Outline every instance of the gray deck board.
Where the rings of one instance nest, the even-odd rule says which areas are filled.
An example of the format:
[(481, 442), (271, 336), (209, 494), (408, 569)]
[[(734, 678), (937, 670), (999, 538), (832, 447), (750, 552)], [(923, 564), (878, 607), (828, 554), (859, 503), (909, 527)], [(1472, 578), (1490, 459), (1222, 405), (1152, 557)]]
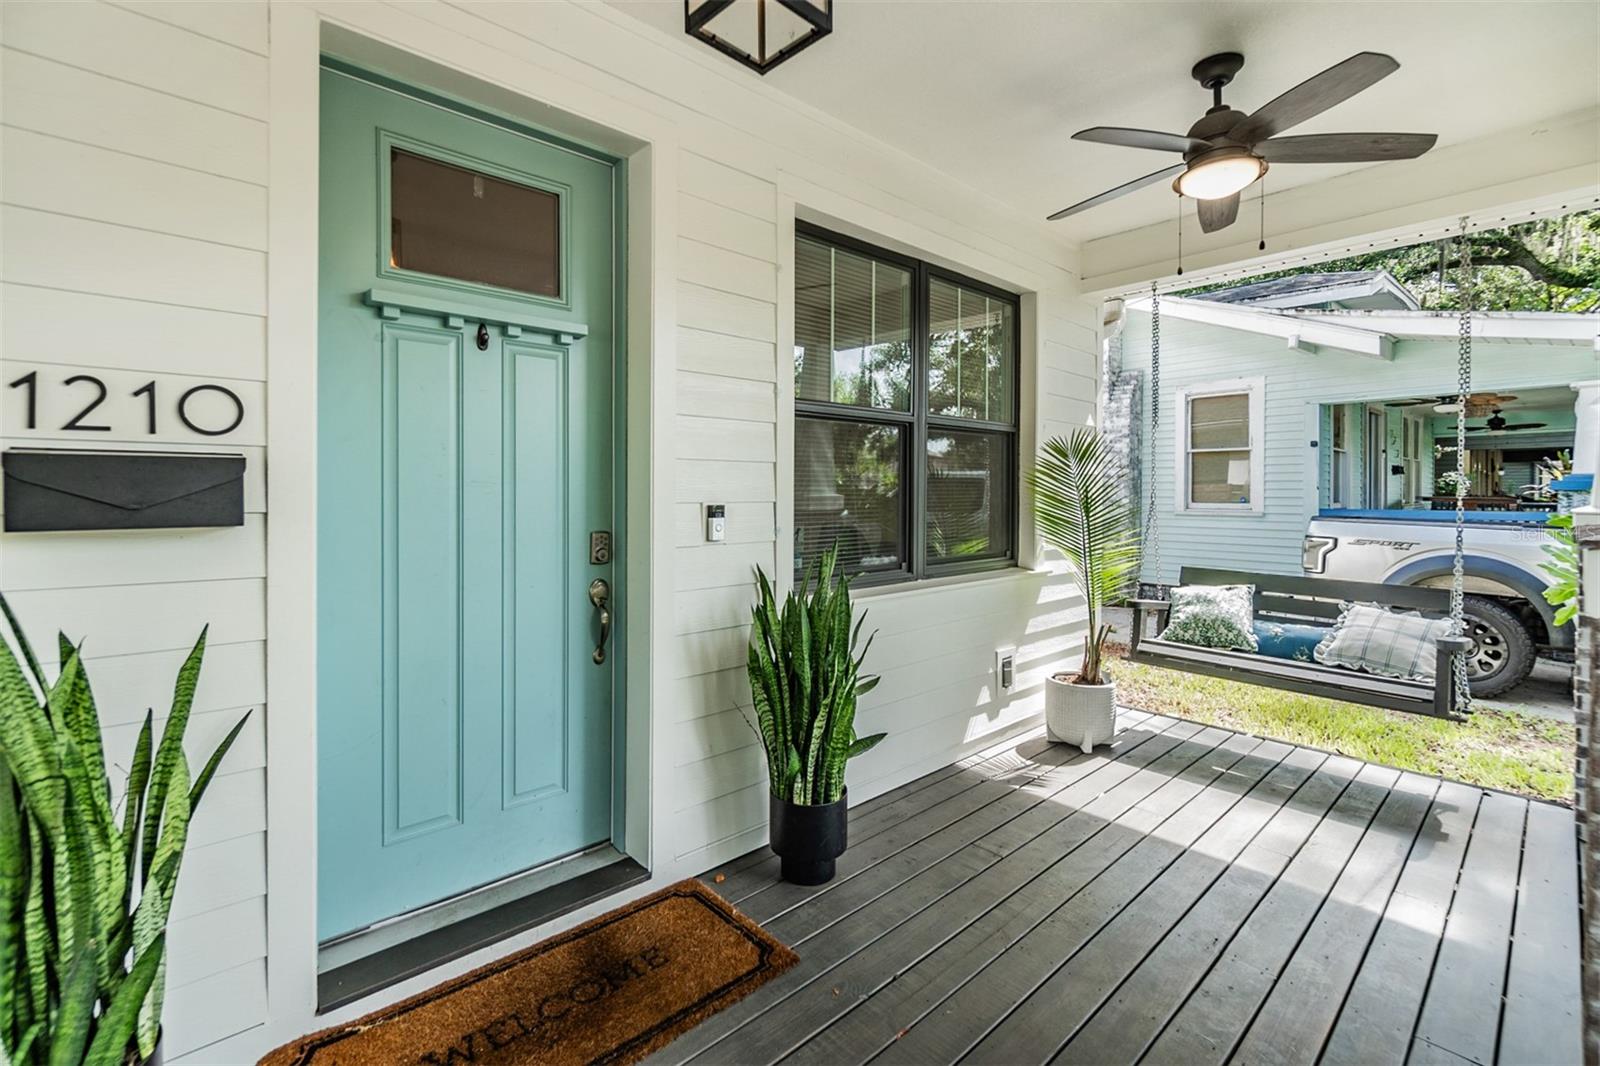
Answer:
[(1495, 1061), (1500, 1012), (1483, 1010), (1484, 1003), (1499, 1003), (1503, 992), (1512, 929), (1528, 800), (1497, 793), (1486, 793), (1482, 800), (1419, 1019), (1409, 1061), (1415, 1063), (1450, 1061), (1452, 1056), (1483, 1064)]
[(1362, 765), (1354, 760), (1333, 756), (1320, 765), (1311, 779), (1284, 804), (1267, 825), (1207, 890), (1088, 1023), (1065, 1044), (1055, 1061), (1066, 1063), (1134, 1062), (1153, 1043), (1228, 945), (1236, 931), (1248, 919), (1333, 804), (1339, 800)]
[[(1139, 803), (1227, 738), (1226, 732), (1199, 730), (1192, 739), (1180, 741), (1144, 767), (1127, 773), (1139, 756), (1171, 739), (1167, 734), (1147, 743), (1099, 775), (1105, 782), (1085, 781), (1091, 788), (1062, 802), (1066, 817), (1035, 841), (1046, 840), (992, 879), (970, 881), (866, 949), (851, 956), (848, 962), (777, 1003), (703, 1062), (741, 1063), (776, 1059), (841, 1015), (853, 1002), (878, 990), (894, 974), (938, 946), (946, 937), (973, 921), (994, 904), (999, 887), (1012, 877), (1031, 876), (1040, 860), (1070, 851), (1080, 867), (1062, 888), (1071, 893), (1141, 837), (1139, 827), (1112, 833), (1119, 819), (1132, 814)], [(1124, 780), (1105, 788), (1120, 772)]]
[[(1033, 929), (1040, 917), (1063, 900), (1048, 878), (1040, 878), (908, 970), (800, 1050), (790, 1061), (821, 1064), (838, 1061), (848, 1050), (875, 1052), (896, 1041), (900, 1032), (935, 1008), (970, 975), (978, 972)], [(1201, 836), (1202, 842), (1221, 839), (1222, 826), (1259, 810), (1263, 822), (1276, 808), (1280, 789), (1292, 790), (1324, 758), (1318, 753), (1303, 752), (1269, 741), (1252, 751), (1251, 758), (1293, 760), (1270, 769), (1265, 781), (1223, 814), (1221, 820)], [(1171, 819), (1134, 849), (1146, 849), (1139, 861), (1150, 858), (1151, 846), (1160, 847), (1179, 826)], [(1233, 789), (1232, 772), (1245, 769), (1237, 763), (1223, 782), (1207, 785), (1208, 791), (1225, 793)], [(1185, 817), (1200, 809), (1197, 799), (1184, 810)], [(1092, 947), (1110, 942), (1096, 936)], [(1238, 784), (1242, 787), (1248, 780), (1241, 775)], [(890, 1059), (901, 1053), (897, 1047)]]
[(1407, 1053), (1482, 794), (1466, 784), (1442, 782), (1349, 993), (1322, 1056), (1325, 1066), (1359, 1066), (1366, 1063), (1403, 1061)]
[[(1005, 872), (1028, 865), (1028, 859), (1042, 850), (1036, 843), (1019, 859), (996, 861), (992, 855), (973, 846), (932, 867), (898, 890), (874, 901), (873, 907), (842, 917), (827, 906), (829, 893), (818, 893), (812, 906), (801, 908), (766, 926), (770, 931), (795, 947), (802, 960), (792, 970), (696, 1027), (648, 1060), (652, 1062), (683, 1062), (857, 953), (867, 951), (882, 954), (881, 938), (920, 917), (932, 903), (944, 901), (949, 892), (962, 891), (968, 896), (985, 893), (1000, 875), (990, 873), (993, 867), (1005, 864)], [(1177, 724), (1172, 719), (1151, 719), (1118, 736), (1111, 748), (1100, 750), (1083, 763), (1071, 764), (1071, 773), (1078, 775), (1057, 798), (1064, 819), (1072, 813), (1074, 805), (1087, 803), (1179, 743), (1156, 732)], [(824, 935), (803, 938), (785, 933), (785, 921), (798, 922), (800, 909), (818, 912), (805, 920), (822, 928)], [(1064, 849), (1072, 846), (1067, 837), (1078, 829), (1058, 823), (1045, 833), (1051, 845)], [(970, 878), (966, 870), (982, 870), (981, 876)]]
[[(1079, 877), (1082, 886), (1067, 894), (1050, 891), (1030, 893), (1032, 906), (1023, 913), (1032, 924), (993, 946), (1005, 949), (934, 1010), (916, 1023), (877, 1060), (884, 1063), (954, 1061), (967, 1053), (984, 1033), (983, 1020), (1000, 1018), (1059, 963), (1070, 944), (1082, 942), (1103, 920), (1102, 912), (1139, 879), (1152, 876), (1152, 865), (1161, 859), (1149, 849), (1154, 833), (1192, 839), (1243, 791), (1239, 788), (1209, 789), (1219, 778), (1251, 785), (1275, 765), (1277, 758), (1250, 760), (1249, 754), (1260, 742), (1220, 747), (1141, 803), (1123, 823), (1130, 831), (1121, 841), (1123, 846), (1093, 860), (1092, 877)], [(1084, 865), (1081, 853), (1063, 860), (1069, 868)], [(941, 966), (935, 955), (923, 964)], [(946, 976), (961, 976), (944, 964)]]
[(1567, 812), (1542, 804), (1530, 803), (1500, 1041), (1501, 1057), (1514, 1062), (1578, 1063), (1583, 1057), (1579, 1038), (1582, 1006), (1579, 961), (1568, 949), (1579, 940), (1577, 854), (1573, 821)]
[(1147, 1062), (1193, 1065), (1224, 1062), (1257, 1012), (1385, 798), (1398, 772), (1366, 765), (1357, 776), (1236, 935), (1226, 951), (1147, 1053)]
[(1127, 716), (1118, 742), (1089, 756), (1033, 738), (1008, 741), (852, 809), (850, 850), (831, 884), (805, 889), (780, 884), (771, 854), (752, 852), (703, 876), (800, 955), (800, 964), (652, 1055), (650, 1063), (824, 1064), (975, 1063), (1505, 1063), (1573, 1061), (1580, 1048), (1575, 847), (1571, 810), (1167, 718)]
[(1438, 786), (1438, 780), (1404, 773), (1391, 791), (1351, 857), (1232, 1058), (1239, 1064), (1283, 1064), (1314, 1061), (1325, 1043), (1412, 847)]

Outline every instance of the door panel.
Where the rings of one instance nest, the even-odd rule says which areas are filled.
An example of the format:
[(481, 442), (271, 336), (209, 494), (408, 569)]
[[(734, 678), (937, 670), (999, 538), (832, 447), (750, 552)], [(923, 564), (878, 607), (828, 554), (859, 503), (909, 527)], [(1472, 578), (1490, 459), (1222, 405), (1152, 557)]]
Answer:
[(563, 518), (567, 510), (566, 391), (562, 362), (554, 352), (512, 348), (505, 363), (512, 382), (507, 392), (513, 408), (507, 425), (512, 445), (508, 483), (514, 499), (509, 537), (510, 567), (516, 590), (510, 638), (511, 698), (506, 704), (505, 802), (520, 803), (568, 786), (565, 756), (568, 743), (565, 674), (525, 668), (554, 646), (563, 649), (563, 660), (570, 658), (565, 592), (570, 583), (564, 567), (552, 569), (541, 547), (552, 544), (568, 545)]
[(455, 331), (386, 325), (383, 330), (384, 424), (384, 530), (391, 539), (384, 552), (384, 657), (385, 841), (394, 842), (461, 821), (461, 584), (459, 580), (462, 479), (459, 410), (462, 337)]
[[(595, 624), (587, 590), (591, 580), (619, 581), (613, 564), (589, 562), (588, 532), (613, 529), (612, 170), (607, 164), (338, 73), (323, 72), (318, 431), (318, 683), (319, 937), (328, 938), (498, 880), (608, 839), (612, 823), (612, 688), (616, 656), (594, 663)], [(449, 258), (454, 221), (469, 245), (493, 236), (498, 275), (514, 276), (524, 249), (550, 260), (548, 227), (491, 226), (467, 216), (506, 182), (559, 196), (561, 284), (551, 298), (400, 270), (389, 261), (396, 230), (387, 192), (396, 143), (465, 171), (448, 209), (407, 215), (414, 242), (424, 220), (431, 256)], [(478, 322), (475, 307), (524, 307), (533, 318), (574, 326), (548, 334)], [(417, 295), (416, 313), (367, 299), (375, 287)], [(468, 246), (459, 274), (470, 274), (478, 252)]]

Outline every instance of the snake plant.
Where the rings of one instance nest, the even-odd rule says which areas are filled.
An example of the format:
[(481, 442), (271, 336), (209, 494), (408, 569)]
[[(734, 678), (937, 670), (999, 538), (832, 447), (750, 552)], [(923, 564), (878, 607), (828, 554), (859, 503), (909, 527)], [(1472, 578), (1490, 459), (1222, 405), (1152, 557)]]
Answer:
[(840, 574), (836, 582), (837, 548), (824, 552), (816, 568), (814, 589), (804, 580), (798, 593), (790, 590), (780, 611), (769, 578), (757, 567), (758, 602), (753, 607), (753, 637), (748, 654), (748, 668), (760, 737), (766, 753), (772, 795), (797, 804), (817, 805), (835, 802), (843, 795), (845, 763), (875, 746), (886, 734), (857, 737), (853, 727), (858, 697), (874, 689), (880, 678), (860, 673), (872, 636), (856, 651), (865, 614), (853, 626), (848, 580)]
[(145, 716), (123, 790), (120, 822), (110, 783), (96, 705), (79, 647), (60, 636), (60, 669), (53, 683), (48, 679), (3, 595), (0, 605), (11, 638), (0, 637), (0, 1066), (120, 1066), (149, 1059), (158, 1039), (165, 980), (165, 931), (192, 814), (245, 721), (242, 717), (192, 779), (183, 744), (206, 642), (204, 630), (178, 672), (171, 708), (158, 743), (153, 736), (153, 711)]

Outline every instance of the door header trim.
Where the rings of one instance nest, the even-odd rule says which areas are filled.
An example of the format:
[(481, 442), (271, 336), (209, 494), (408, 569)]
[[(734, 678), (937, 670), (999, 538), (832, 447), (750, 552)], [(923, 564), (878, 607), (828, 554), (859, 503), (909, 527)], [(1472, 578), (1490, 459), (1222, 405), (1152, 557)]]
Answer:
[(433, 295), (386, 288), (372, 288), (363, 295), (363, 303), (377, 309), (384, 318), (396, 318), (402, 312), (436, 315), (450, 325), (466, 320), (477, 321), (505, 327), (509, 336), (518, 336), (524, 330), (547, 335), (560, 344), (569, 344), (588, 336), (589, 328), (586, 324), (536, 315), (511, 305), (455, 295)]

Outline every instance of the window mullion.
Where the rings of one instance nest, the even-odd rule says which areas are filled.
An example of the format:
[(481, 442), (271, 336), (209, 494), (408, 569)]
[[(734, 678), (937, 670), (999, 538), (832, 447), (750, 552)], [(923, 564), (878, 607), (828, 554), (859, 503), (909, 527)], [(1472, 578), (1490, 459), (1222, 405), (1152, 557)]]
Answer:
[(910, 445), (910, 465), (911, 481), (906, 494), (913, 574), (917, 578), (925, 577), (927, 572), (926, 516), (927, 496), (927, 453), (929, 382), (930, 285), (926, 265), (917, 266), (913, 305), (913, 319), (912, 358), (914, 379), (913, 408), (913, 430)]

